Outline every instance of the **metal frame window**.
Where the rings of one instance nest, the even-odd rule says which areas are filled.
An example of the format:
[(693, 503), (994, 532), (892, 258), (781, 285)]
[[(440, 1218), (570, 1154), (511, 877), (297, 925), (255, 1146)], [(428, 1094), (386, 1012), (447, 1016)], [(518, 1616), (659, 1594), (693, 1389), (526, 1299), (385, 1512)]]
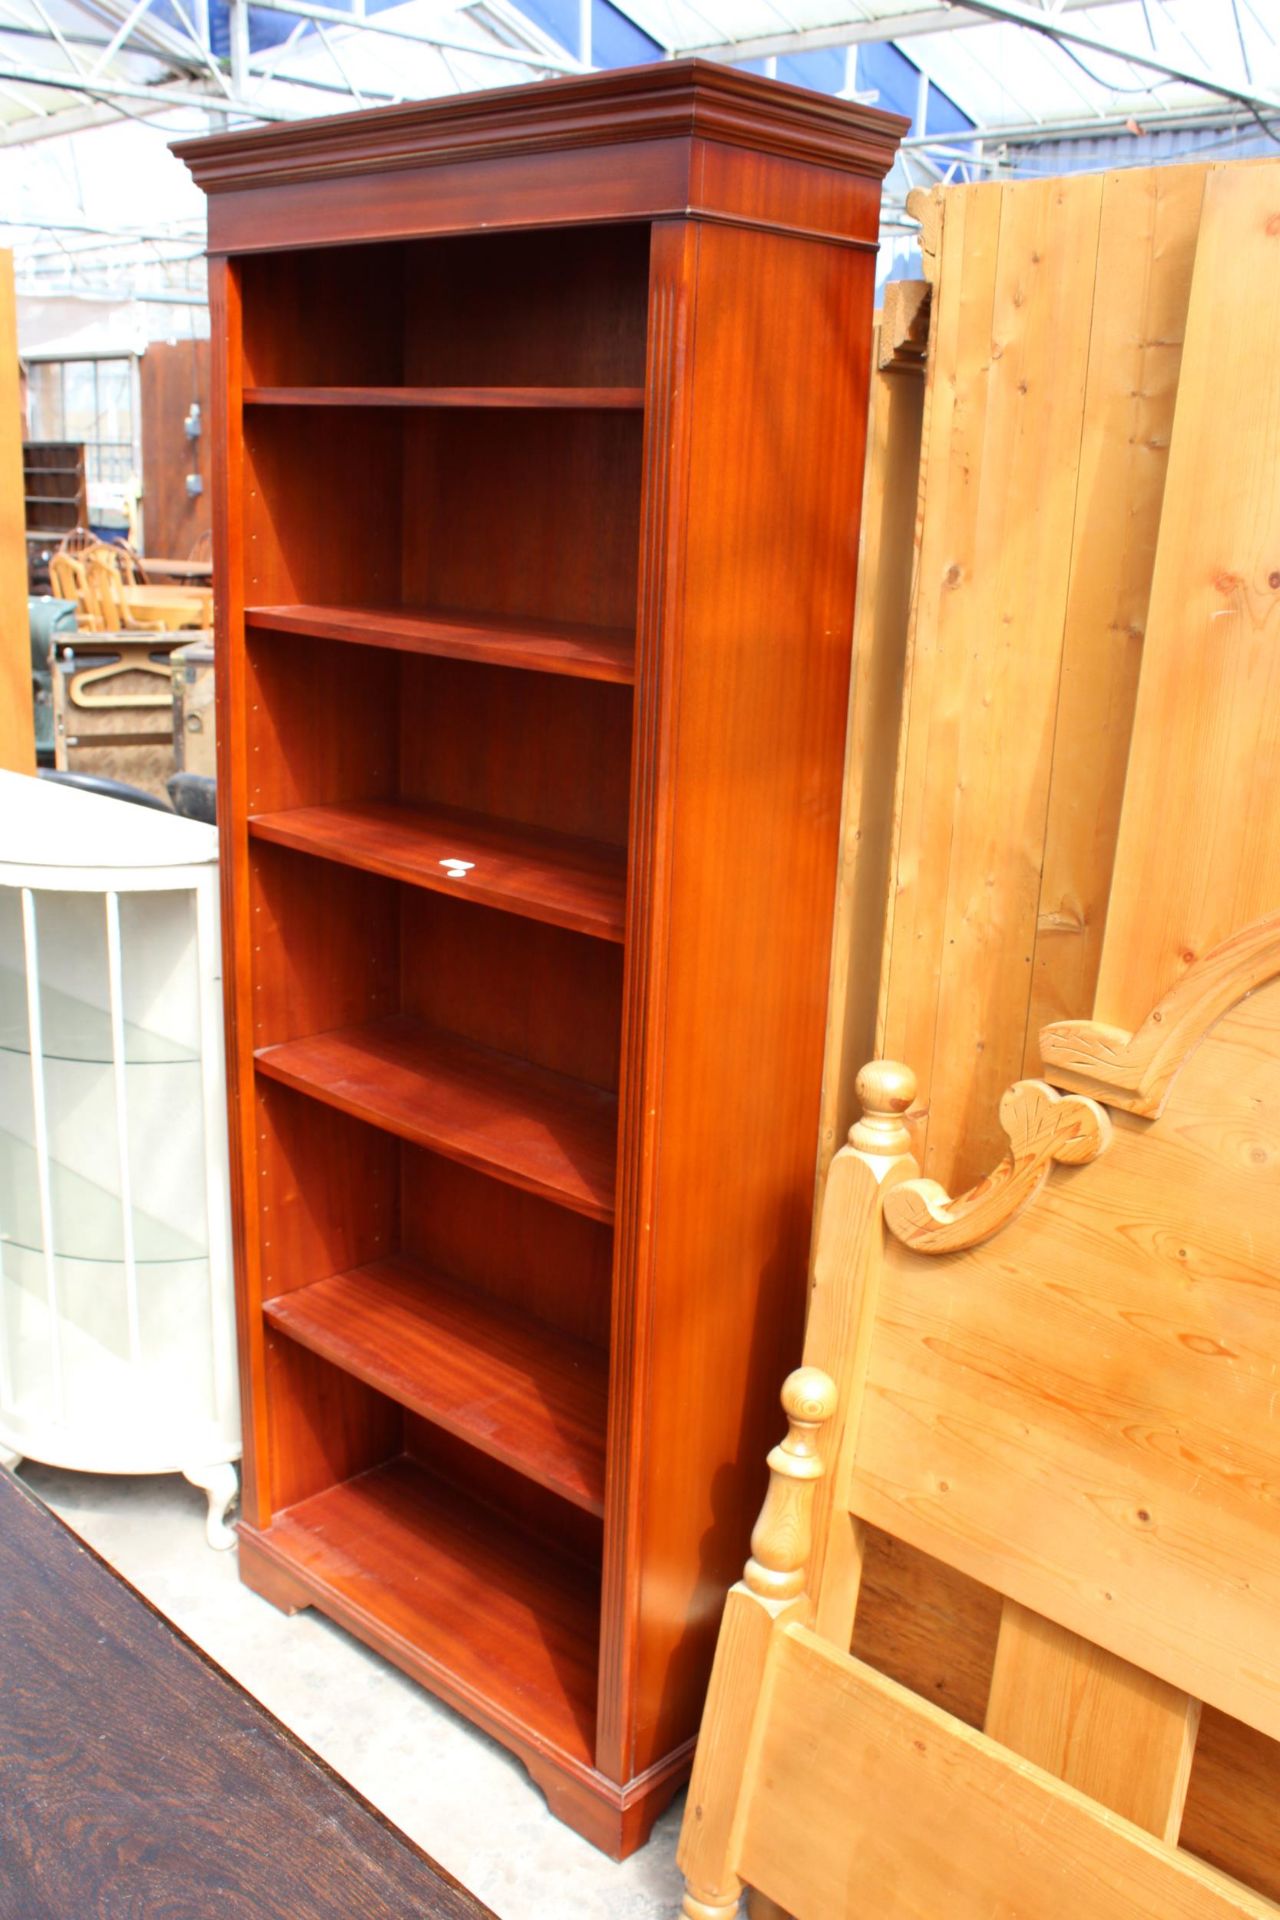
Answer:
[(31, 439), (83, 442), (86, 450), (86, 476), (89, 484), (124, 492), (138, 467), (136, 385), (133, 355), (103, 356), (29, 361), (29, 426)]

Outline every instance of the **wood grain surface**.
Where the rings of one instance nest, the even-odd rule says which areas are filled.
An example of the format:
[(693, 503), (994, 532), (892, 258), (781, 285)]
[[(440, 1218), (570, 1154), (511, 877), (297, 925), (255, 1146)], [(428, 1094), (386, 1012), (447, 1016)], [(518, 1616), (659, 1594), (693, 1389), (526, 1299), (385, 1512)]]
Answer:
[(1117, 1114), (1112, 1145), (1092, 1166), (1052, 1178), (1033, 1208), (988, 1243), (937, 1265), (887, 1241), (851, 1504), (860, 1514), (1165, 1681), (1275, 1738), (1280, 1729), (1280, 1553), (1271, 1508), (1280, 1450), (1275, 1384), (1275, 1272), (1280, 1265), (1280, 1062), (1275, 1051), (1280, 982), (1273, 981), (1242, 1001), (1193, 1052), (1156, 1124)]
[[(481, 103), (315, 126), (300, 141), (187, 150), (209, 203), (218, 317), (220, 716), (242, 1339), (248, 1424), (244, 1577), (285, 1606), (312, 1600), (509, 1743), (569, 1820), (616, 1854), (638, 1845), (688, 1765), (722, 1601), (748, 1530), (774, 1398), (773, 1358), (801, 1338), (847, 693), (879, 185), (902, 127), (891, 116), (695, 62), (484, 96)], [(461, 1283), (504, 1341), (527, 1307), (528, 1392), (499, 1393), (487, 1436), (482, 1366), (471, 1405), (435, 1388), (422, 1344), (401, 1325), (357, 1333), (329, 1295), (300, 1342), (307, 1289), (400, 1258)], [(607, 1465), (582, 1464), (562, 1382), (535, 1408), (549, 1340), (608, 1349)], [(457, 1601), (452, 1507), (400, 1485), (402, 1447), (466, 1502), (524, 1516)], [(563, 1609), (539, 1556), (585, 1523), (591, 1607)], [(471, 815), (492, 891), (422, 884), (453, 853), (457, 812)], [(577, 1639), (561, 1704), (542, 1707), (546, 1645)], [(490, 1623), (514, 1599), (524, 1621), (495, 1659)], [(584, 863), (563, 836), (603, 850)]]
[(1038, 1071), (1036, 1035), (1043, 1020), (1092, 1014), (1154, 562), (1206, 170), (1189, 166), (943, 190), (926, 202), (940, 231), (927, 376), (915, 601), (910, 631), (895, 840), (876, 1053), (910, 1062), (920, 1078), (922, 1171), (954, 1190), (980, 1178), (999, 1157), (998, 1099), (1011, 1080)]
[[(150, 342), (139, 363), (143, 494), (143, 533), (147, 580), (162, 581), (175, 576), (152, 566), (151, 554), (176, 563), (186, 559), (198, 537), (211, 529), (212, 422), (210, 412), (210, 341), (183, 339), (170, 342)], [(201, 433), (194, 440), (185, 433), (185, 423), (193, 402), (201, 408)], [(185, 476), (197, 472), (205, 485), (202, 494), (188, 495)]]
[(402, 1455), (298, 1502), (278, 1515), (269, 1533), (249, 1544), (278, 1557), (314, 1600), (323, 1596), (326, 1610), (433, 1684), (457, 1705), (484, 1711), (487, 1725), (506, 1724), (586, 1765), (593, 1743), (599, 1574), (546, 1537), (536, 1540), (507, 1514)]
[(1275, 544), (1280, 507), (1280, 382), (1273, 373), (1280, 355), (1280, 164), (1219, 168), (1206, 183), (1135, 722), (1101, 974), (1093, 1014), (1105, 1023), (1134, 1028), (1196, 958), (1276, 906), (1280, 835), (1280, 563)]
[(624, 631), (580, 628), (563, 623), (520, 621), (511, 616), (489, 620), (460, 614), (417, 612), (407, 607), (280, 606), (247, 608), (246, 625), (252, 629), (306, 634), (359, 644), (626, 683), (633, 678), (634, 639)]
[(372, 801), (292, 809), (251, 817), (250, 834), (262, 839), (560, 926), (617, 941), (622, 940), (625, 903), (625, 861), (622, 851), (448, 808), (428, 809)]
[(0, 249), (0, 525), (0, 768), (35, 774), (35, 743), (30, 650), (27, 611), (28, 579), (24, 493), (23, 427), (19, 382), (16, 303), (12, 252)]
[(404, 1258), (392, 1258), (295, 1288), (266, 1303), (267, 1320), (293, 1338), (408, 1407), (593, 1513), (603, 1513), (607, 1367), (598, 1350)]
[(538, 1070), (526, 1063), (424, 1028), (410, 1019), (395, 1017), (361, 1027), (329, 1031), (262, 1049), (256, 1055), (259, 1071), (352, 1114), (598, 1219), (612, 1217), (616, 1104), (605, 1091)]
[(1201, 1702), (1035, 1613), (1005, 1601), (984, 1730), (997, 1741), (1172, 1845), (1178, 1842), (1201, 1715)]
[(489, 1914), (124, 1583), (9, 1475), (0, 1471), (0, 1627), (5, 1675), (0, 1692), (0, 1913), (4, 1920), (85, 1920), (90, 1915), (218, 1915), (234, 1920), (481, 1920)]
[(1109, 1813), (1077, 1791), (844, 1656), (804, 1628), (792, 1627), (775, 1636), (769, 1675), (771, 1710), (759, 1740), (738, 1860), (744, 1878), (799, 1914), (846, 1911), (851, 1886), (884, 1889), (886, 1913), (957, 1920), (1055, 1920), (1076, 1912), (1099, 1920), (1275, 1920), (1272, 1904)]
[(312, 387), (249, 387), (244, 390), (245, 405), (326, 407), (465, 408), (553, 408), (575, 410), (637, 410), (644, 405), (644, 388), (548, 387), (372, 387), (350, 386)]

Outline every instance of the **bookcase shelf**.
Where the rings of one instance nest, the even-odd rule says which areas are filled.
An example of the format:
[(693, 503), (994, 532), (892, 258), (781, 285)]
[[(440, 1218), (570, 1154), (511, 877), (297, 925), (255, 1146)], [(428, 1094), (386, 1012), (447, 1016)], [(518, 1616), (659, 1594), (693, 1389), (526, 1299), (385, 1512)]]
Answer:
[(400, 1256), (298, 1287), (268, 1302), (264, 1309), (271, 1324), (318, 1355), (590, 1513), (603, 1514), (607, 1404), (607, 1360), (597, 1349)]
[(349, 643), (629, 685), (634, 680), (634, 635), (623, 629), (594, 629), (561, 622), (523, 621), (511, 616), (483, 616), (422, 611), (408, 607), (250, 606), (245, 609), (245, 624), (251, 630), (309, 635)]
[(244, 405), (328, 407), (542, 409), (586, 410), (636, 410), (644, 407), (643, 387), (369, 387), (316, 386), (312, 387), (246, 387), (243, 394)]
[(433, 890), (451, 894), (612, 941), (623, 939), (625, 912), (625, 857), (623, 851), (446, 808), (429, 809), (375, 802), (302, 807), (250, 817), (251, 836)]
[(609, 1093), (426, 1027), (409, 1018), (395, 1016), (366, 1025), (327, 1032), (262, 1049), (256, 1055), (259, 1072), (407, 1139), (599, 1220), (612, 1219), (617, 1099)]
[(636, 1848), (688, 1770), (725, 1589), (741, 1573), (776, 1425), (778, 1365), (801, 1344), (845, 736), (879, 190), (904, 122), (695, 60), (197, 142), (180, 150), (209, 196), (210, 290), (216, 365), (220, 820), (229, 915), (226, 968), (246, 1453), (240, 1575), (283, 1608), (316, 1605), (509, 1744), (565, 1819), (619, 1858)]
[(599, 1573), (513, 1525), (505, 1514), (478, 1502), (410, 1457), (400, 1456), (284, 1509), (257, 1545), (304, 1589), (321, 1598), (327, 1612), (499, 1734), (513, 1732), (582, 1764), (589, 1764), (594, 1734)]

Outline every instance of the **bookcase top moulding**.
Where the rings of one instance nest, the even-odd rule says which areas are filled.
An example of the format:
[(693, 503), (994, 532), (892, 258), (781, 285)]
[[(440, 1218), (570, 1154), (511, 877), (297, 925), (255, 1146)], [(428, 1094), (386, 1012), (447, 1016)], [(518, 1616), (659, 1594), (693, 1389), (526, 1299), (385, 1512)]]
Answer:
[[(213, 253), (325, 244), (348, 234), (359, 239), (689, 214), (798, 231), (869, 247), (867, 212), (878, 211), (879, 186), (910, 123), (895, 115), (699, 59), (686, 59), (375, 109), (179, 143), (173, 149), (211, 198), (209, 244)], [(854, 191), (801, 194), (797, 204), (769, 161), (795, 172), (843, 176)], [(371, 173), (389, 177), (370, 205)]]

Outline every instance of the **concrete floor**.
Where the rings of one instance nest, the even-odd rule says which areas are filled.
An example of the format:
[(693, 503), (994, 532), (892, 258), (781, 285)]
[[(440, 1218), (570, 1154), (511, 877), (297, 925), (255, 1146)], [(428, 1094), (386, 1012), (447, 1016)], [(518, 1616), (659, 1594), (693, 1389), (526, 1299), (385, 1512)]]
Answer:
[(134, 1586), (427, 1852), (505, 1920), (669, 1920), (680, 1910), (681, 1882), (673, 1860), (683, 1801), (662, 1817), (648, 1846), (621, 1866), (610, 1861), (553, 1818), (521, 1767), (497, 1745), (313, 1610), (286, 1618), (238, 1582), (234, 1552), (211, 1552), (204, 1540), (205, 1498), (178, 1477), (127, 1479), (64, 1472), (26, 1462), (20, 1477)]

